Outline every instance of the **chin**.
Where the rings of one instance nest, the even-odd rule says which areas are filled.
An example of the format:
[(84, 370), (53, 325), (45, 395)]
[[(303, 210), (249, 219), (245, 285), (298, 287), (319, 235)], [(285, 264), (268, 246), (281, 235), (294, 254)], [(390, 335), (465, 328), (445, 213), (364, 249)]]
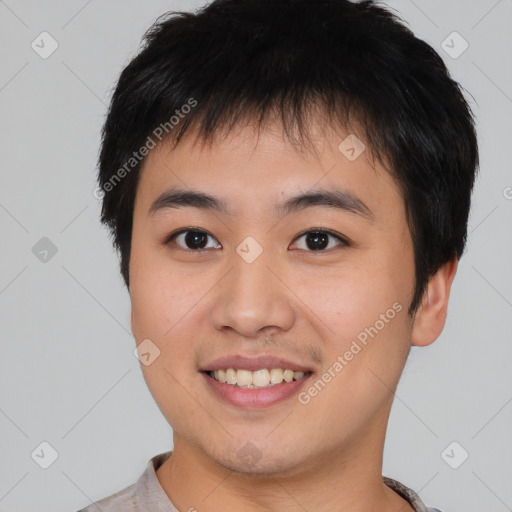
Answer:
[(215, 463), (226, 470), (235, 472), (240, 474), (269, 476), (298, 469), (300, 464), (299, 460), (295, 461), (292, 456), (295, 450), (291, 450), (290, 453), (285, 453), (281, 446), (279, 453), (267, 440), (267, 447), (260, 450), (255, 443), (244, 439), (241, 443), (225, 447), (224, 451), (220, 453), (216, 451), (212, 452), (210, 450), (206, 453)]

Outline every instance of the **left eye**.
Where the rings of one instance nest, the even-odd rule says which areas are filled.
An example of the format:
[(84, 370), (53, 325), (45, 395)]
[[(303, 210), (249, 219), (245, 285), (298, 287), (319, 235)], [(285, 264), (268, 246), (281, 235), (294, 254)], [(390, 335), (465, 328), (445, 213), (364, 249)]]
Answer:
[(338, 235), (324, 230), (311, 230), (299, 236), (296, 240), (304, 239), (304, 242), (299, 249), (311, 251), (322, 251), (333, 248), (332, 244), (330, 243), (329, 238), (337, 240), (339, 244), (334, 244), (334, 248), (339, 245), (344, 246), (348, 245), (347, 241)]

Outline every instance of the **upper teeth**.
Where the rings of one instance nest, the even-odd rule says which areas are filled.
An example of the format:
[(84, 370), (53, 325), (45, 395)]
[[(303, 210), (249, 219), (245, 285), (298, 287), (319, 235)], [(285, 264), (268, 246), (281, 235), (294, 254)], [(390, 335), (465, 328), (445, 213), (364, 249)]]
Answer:
[(304, 372), (299, 371), (295, 372), (289, 369), (284, 370), (280, 369), (262, 369), (255, 371), (229, 368), (225, 370), (216, 370), (209, 374), (220, 382), (241, 387), (251, 388), (262, 387), (269, 387), (284, 381), (289, 382), (300, 379), (304, 376)]

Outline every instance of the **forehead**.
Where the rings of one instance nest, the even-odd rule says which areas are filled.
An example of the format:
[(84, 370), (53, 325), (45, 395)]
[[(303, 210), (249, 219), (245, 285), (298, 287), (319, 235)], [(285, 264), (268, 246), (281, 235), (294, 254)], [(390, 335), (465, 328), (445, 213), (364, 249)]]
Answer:
[(176, 147), (163, 141), (148, 154), (142, 168), (138, 186), (136, 203), (143, 204), (146, 211), (150, 210), (156, 199), (170, 189), (191, 189), (205, 192), (222, 200), (225, 211), (229, 209), (235, 212), (238, 206), (246, 205), (266, 207), (270, 205), (282, 205), (286, 197), (313, 190), (342, 191), (361, 202), (371, 210), (395, 210), (400, 209), (402, 200), (399, 188), (387, 170), (371, 158), (369, 150), (359, 136), (351, 132), (332, 129), (313, 133), (314, 150), (291, 144), (280, 126), (275, 124), (260, 131), (249, 125), (215, 137), (207, 142), (197, 137), (197, 133), (187, 133)]

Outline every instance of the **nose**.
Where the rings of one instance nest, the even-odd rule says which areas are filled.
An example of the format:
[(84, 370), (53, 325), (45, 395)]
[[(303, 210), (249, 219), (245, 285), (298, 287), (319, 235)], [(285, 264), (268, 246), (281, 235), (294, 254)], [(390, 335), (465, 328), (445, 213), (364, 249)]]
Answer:
[(248, 338), (257, 338), (264, 334), (290, 330), (295, 321), (296, 314), (291, 301), (293, 294), (279, 277), (279, 271), (275, 265), (269, 265), (267, 259), (261, 256), (255, 261), (248, 263), (235, 254), (233, 260), (233, 267), (227, 275), (218, 285), (212, 311), (212, 323), (215, 329), (222, 331), (234, 330), (238, 335)]

